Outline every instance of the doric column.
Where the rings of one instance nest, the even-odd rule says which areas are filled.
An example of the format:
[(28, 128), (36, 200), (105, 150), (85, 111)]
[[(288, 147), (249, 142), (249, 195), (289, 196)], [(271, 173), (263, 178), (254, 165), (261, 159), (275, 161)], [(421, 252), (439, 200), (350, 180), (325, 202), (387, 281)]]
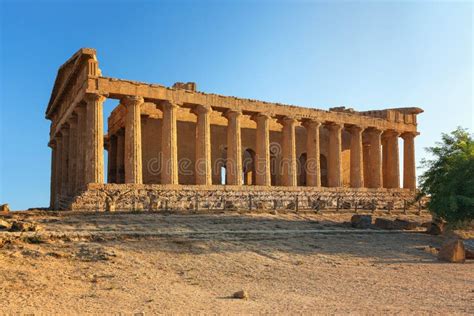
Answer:
[(116, 179), (117, 171), (117, 164), (116, 166), (117, 158), (117, 137), (114, 135), (109, 135), (108, 146), (108, 177), (107, 182), (110, 183), (117, 183), (117, 177)]
[(382, 135), (385, 139), (384, 152), (383, 158), (385, 159), (384, 166), (385, 166), (383, 175), (384, 183), (385, 188), (400, 188), (399, 163), (399, 154), (398, 139), (399, 133), (392, 130), (387, 131)]
[(370, 168), (369, 172), (370, 176), (370, 182), (367, 187), (374, 188), (382, 188), (382, 168), (381, 145), (381, 135), (382, 131), (375, 129), (371, 129), (369, 133), (368, 132), (370, 145), (369, 164)]
[(163, 166), (161, 173), (161, 184), (178, 184), (178, 168), (177, 135), (177, 115), (178, 105), (167, 101), (162, 103), (163, 114), (162, 127), (162, 150), (163, 158), (162, 162)]
[(382, 187), (386, 188), (387, 186), (386, 182), (387, 182), (388, 177), (386, 176), (387, 174), (387, 157), (386, 159), (387, 153), (387, 140), (383, 132), (381, 137), (382, 153)]
[(210, 114), (213, 110), (208, 106), (198, 105), (193, 108), (192, 112), (197, 115), (196, 134), (196, 151), (195, 174), (196, 184), (201, 185), (212, 185), (211, 155), (210, 122)]
[(70, 129), (69, 130), (69, 144), (68, 167), (68, 176), (67, 180), (68, 192), (69, 195), (73, 195), (75, 192), (76, 173), (77, 161), (76, 163), (77, 157), (77, 119), (74, 114), (68, 121)]
[(279, 120), (283, 127), (282, 156), (282, 164), (283, 186), (297, 186), (297, 173), (296, 150), (296, 141), (295, 128), (297, 121), (295, 118), (285, 117)]
[(359, 126), (353, 126), (349, 128), (351, 134), (350, 147), (350, 183), (351, 187), (355, 188), (359, 188), (364, 187), (364, 176), (363, 155), (363, 151), (362, 136), (363, 128)]
[(87, 129), (86, 130), (86, 159), (85, 164), (86, 176), (85, 180), (86, 184), (91, 183), (104, 183), (104, 146), (103, 141), (104, 137), (103, 128), (103, 102), (107, 99), (103, 96), (98, 94), (86, 94), (85, 98), (86, 104)]
[(320, 135), (319, 130), (322, 123), (312, 120), (306, 120), (302, 123), (306, 130), (306, 153), (307, 155), (306, 166), (301, 166), (306, 168), (306, 185), (309, 186), (321, 187), (320, 164)]
[(48, 144), (51, 149), (51, 169), (50, 190), (50, 209), (54, 209), (55, 200), (56, 194), (56, 161), (57, 149), (56, 142), (54, 139)]
[(270, 148), (269, 129), (270, 115), (262, 113), (259, 113), (252, 116), (252, 120), (256, 122), (257, 126), (256, 131), (256, 152), (255, 159), (256, 185), (267, 186), (271, 186), (271, 180), (270, 157)]
[(363, 136), (363, 167), (364, 183), (364, 187), (370, 187), (371, 180), (370, 175), (370, 143), (367, 137), (365, 140)]
[(76, 130), (77, 138), (77, 150), (76, 173), (75, 185), (76, 189), (81, 189), (85, 182), (85, 171), (86, 151), (85, 153), (86, 145), (86, 133), (87, 127), (86, 112), (86, 108), (83, 104), (79, 104), (76, 109), (77, 121), (77, 132)]
[(67, 182), (69, 175), (69, 135), (69, 127), (67, 124), (62, 128), (61, 132), (62, 136), (62, 142), (61, 151), (62, 149), (61, 158), (61, 196), (68, 196), (68, 182)]
[(415, 133), (405, 133), (401, 135), (404, 141), (404, 164), (403, 187), (407, 189), (414, 190), (416, 189), (416, 178), (415, 155), (415, 150), (414, 139), (416, 135)]
[(142, 184), (142, 157), (141, 134), (141, 106), (144, 102), (144, 98), (137, 96), (129, 96), (122, 99), (121, 102), (126, 107), (125, 128), (125, 183)]
[(62, 184), (62, 152), (63, 148), (62, 143), (62, 136), (63, 135), (59, 134), (55, 137), (56, 141), (55, 162), (55, 188), (54, 205), (54, 209), (59, 209), (59, 198), (61, 194)]
[(342, 187), (342, 161), (341, 157), (342, 149), (341, 133), (343, 126), (342, 124), (332, 123), (327, 125), (329, 132), (329, 137), (328, 160), (328, 187)]
[(119, 183), (124, 183), (125, 181), (125, 167), (124, 163), (125, 149), (125, 140), (124, 133), (123, 129), (120, 129), (116, 134), (117, 143), (116, 154), (116, 182)]
[(242, 160), (241, 137), (241, 121), (242, 112), (235, 110), (227, 110), (224, 114), (228, 121), (227, 132), (227, 150), (226, 171), (227, 183), (230, 185), (242, 185)]

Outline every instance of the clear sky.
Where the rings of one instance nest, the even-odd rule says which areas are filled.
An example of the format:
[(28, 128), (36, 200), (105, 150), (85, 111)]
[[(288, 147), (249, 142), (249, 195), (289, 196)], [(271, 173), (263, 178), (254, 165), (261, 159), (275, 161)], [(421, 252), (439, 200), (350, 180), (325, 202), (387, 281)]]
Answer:
[[(0, 0), (1, 39), (0, 44), (0, 203), (9, 203), (12, 209), (47, 206), (49, 202), (50, 150), (47, 146), (50, 121), (45, 120), (45, 111), (58, 67), (81, 47), (97, 48), (100, 68), (105, 76), (170, 85), (177, 81), (195, 81), (201, 91), (326, 109), (342, 105), (361, 110), (408, 106), (418, 106), (426, 111), (419, 116), (420, 136), (416, 138), (417, 160), (425, 156), (423, 147), (430, 146), (439, 139), (441, 132), (449, 132), (459, 125), (473, 129), (473, 2), (401, 2), (240, 1), (178, 1), (170, 2), (148, 1), (17, 1)], [(112, 104), (106, 103), (106, 113), (110, 112)]]

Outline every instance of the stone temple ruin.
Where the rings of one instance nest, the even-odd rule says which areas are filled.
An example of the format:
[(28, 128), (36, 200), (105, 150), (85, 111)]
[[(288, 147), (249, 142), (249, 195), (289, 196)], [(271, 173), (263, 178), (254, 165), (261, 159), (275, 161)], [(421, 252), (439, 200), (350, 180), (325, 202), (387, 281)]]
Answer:
[[(51, 122), (49, 146), (52, 150), (51, 194), (50, 207), (54, 209), (77, 210), (169, 210), (184, 211), (207, 210), (294, 209), (410, 210), (418, 206), (414, 203), (416, 188), (414, 139), (417, 134), (417, 115), (423, 111), (417, 107), (397, 108), (359, 112), (343, 107), (333, 108), (328, 111), (198, 92), (195, 83), (177, 83), (170, 87), (101, 76), (95, 49), (83, 48), (73, 55), (59, 70), (45, 115)], [(104, 135), (103, 104), (107, 98), (119, 101), (108, 119), (108, 131)], [(403, 139), (403, 188), (400, 187), (399, 156), (399, 138)], [(104, 159), (107, 155), (107, 182), (104, 181)]]

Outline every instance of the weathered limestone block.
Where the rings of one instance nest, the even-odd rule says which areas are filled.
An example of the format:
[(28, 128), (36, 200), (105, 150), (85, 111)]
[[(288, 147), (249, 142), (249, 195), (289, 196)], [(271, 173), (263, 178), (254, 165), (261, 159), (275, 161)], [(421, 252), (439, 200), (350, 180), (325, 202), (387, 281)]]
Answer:
[(370, 215), (366, 215), (356, 214), (351, 217), (351, 226), (354, 228), (366, 229), (371, 227), (372, 225), (372, 216)]
[(11, 228), (12, 224), (9, 222), (5, 220), (1, 219), (0, 220), (0, 230), (9, 230)]
[(397, 218), (396, 220), (395, 218), (394, 225), (395, 229), (406, 230), (413, 230), (420, 226), (419, 225), (419, 223), (417, 223), (417, 222), (404, 219), (401, 219)]
[(473, 260), (474, 258), (474, 245), (472, 246), (467, 245), (469, 244), (465, 244), (465, 256), (466, 260)]
[(434, 219), (431, 223), (429, 229), (428, 227), (427, 233), (433, 235), (440, 235), (444, 233), (446, 224), (443, 220), (439, 219)]
[(235, 292), (232, 296), (233, 298), (240, 299), (248, 299), (249, 297), (249, 295), (247, 291), (241, 290), (237, 292)]
[(456, 239), (458, 240), (449, 240), (442, 245), (438, 254), (438, 260), (445, 261), (455, 263), (464, 263), (466, 258), (465, 257), (465, 249), (464, 244), (462, 240)]
[(25, 232), (36, 231), (40, 230), (40, 226), (34, 223), (22, 221), (13, 221), (9, 230), (9, 231), (14, 232)]
[(8, 213), (10, 212), (9, 205), (7, 204), (4, 204), (0, 205), (0, 212), (4, 213)]
[(381, 218), (376, 218), (374, 225), (379, 228), (389, 230), (396, 229), (393, 221), (389, 219)]

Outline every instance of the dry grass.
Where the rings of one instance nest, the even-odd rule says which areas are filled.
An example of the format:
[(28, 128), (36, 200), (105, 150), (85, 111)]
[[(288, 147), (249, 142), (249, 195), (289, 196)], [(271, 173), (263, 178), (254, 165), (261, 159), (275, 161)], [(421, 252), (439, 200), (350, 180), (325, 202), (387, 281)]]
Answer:
[[(252, 313), (285, 314), (355, 313), (360, 314), (398, 313), (407, 314), (474, 314), (474, 264), (440, 264), (428, 247), (439, 247), (443, 238), (414, 232), (408, 233), (353, 230), (344, 222), (349, 220), (349, 215), (280, 214), (214, 215), (108, 214), (51, 214), (37, 212), (30, 215), (14, 215), (40, 224), (42, 231), (27, 233), (0, 233), (0, 237), (11, 239), (0, 250), (0, 296), (2, 313), (124, 313), (143, 312), (148, 313), (169, 312), (174, 314), (191, 313), (246, 314)], [(249, 298), (245, 300), (236, 299), (231, 296), (240, 289), (248, 292)], [(427, 218), (414, 218), (423, 222)]]

